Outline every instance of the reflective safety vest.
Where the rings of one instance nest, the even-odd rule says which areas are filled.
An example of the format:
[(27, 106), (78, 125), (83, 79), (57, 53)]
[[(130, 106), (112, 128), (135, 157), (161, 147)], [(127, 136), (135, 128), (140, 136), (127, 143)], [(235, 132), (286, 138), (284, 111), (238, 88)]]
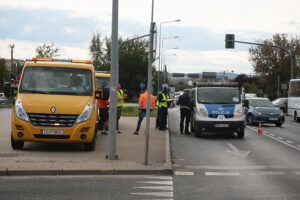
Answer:
[(124, 93), (122, 89), (118, 89), (120, 90), (117, 90), (117, 98), (123, 98), (121, 100), (117, 100), (117, 107), (121, 107), (124, 106), (124, 102), (123, 97), (124, 99)]
[(158, 106), (161, 107), (166, 107), (167, 108), (168, 107), (168, 103), (167, 102), (169, 98), (167, 94), (166, 96), (163, 92), (161, 92), (162, 98), (163, 96), (162, 100), (166, 102), (158, 102)]

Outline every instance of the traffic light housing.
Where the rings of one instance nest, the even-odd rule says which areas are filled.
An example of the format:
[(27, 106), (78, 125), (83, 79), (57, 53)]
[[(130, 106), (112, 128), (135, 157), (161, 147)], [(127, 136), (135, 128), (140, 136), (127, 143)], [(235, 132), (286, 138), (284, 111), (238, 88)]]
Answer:
[(225, 48), (229, 48), (232, 49), (236, 46), (234, 46), (235, 39), (235, 35), (233, 34), (226, 34), (225, 37)]

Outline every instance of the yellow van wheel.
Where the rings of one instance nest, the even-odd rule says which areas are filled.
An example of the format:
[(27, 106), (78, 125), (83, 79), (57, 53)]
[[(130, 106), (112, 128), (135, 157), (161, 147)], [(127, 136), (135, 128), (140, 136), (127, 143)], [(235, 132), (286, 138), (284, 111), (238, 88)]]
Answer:
[(18, 150), (22, 149), (24, 145), (24, 141), (17, 141), (13, 139), (12, 134), (11, 136), (11, 147), (16, 150)]
[(96, 142), (96, 134), (95, 132), (93, 139), (90, 143), (85, 143), (84, 146), (85, 144), (84, 148), (85, 146), (85, 151), (94, 151), (95, 150)]

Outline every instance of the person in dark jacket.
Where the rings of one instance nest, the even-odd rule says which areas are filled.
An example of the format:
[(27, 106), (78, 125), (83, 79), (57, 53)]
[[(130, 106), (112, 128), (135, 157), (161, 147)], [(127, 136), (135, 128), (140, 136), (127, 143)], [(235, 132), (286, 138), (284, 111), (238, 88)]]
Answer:
[[(180, 105), (180, 131), (182, 135), (183, 133), (183, 129), (185, 134), (190, 134), (189, 129), (190, 118), (191, 112), (191, 100), (189, 96), (189, 90), (184, 90), (184, 92), (179, 98), (177, 102), (177, 105)], [(185, 129), (184, 126), (184, 120), (185, 122)]]

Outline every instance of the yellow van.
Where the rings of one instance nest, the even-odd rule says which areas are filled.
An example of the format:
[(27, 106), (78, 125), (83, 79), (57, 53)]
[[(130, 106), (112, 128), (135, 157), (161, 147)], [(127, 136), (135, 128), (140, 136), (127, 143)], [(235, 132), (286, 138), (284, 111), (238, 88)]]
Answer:
[(75, 60), (69, 60), (33, 58), (32, 60), (25, 62), (22, 74), (16, 99), (15, 107), (12, 114), (11, 125), (11, 145), (13, 149), (22, 149), (25, 141), (36, 142), (65, 143), (84, 143), (85, 151), (93, 151), (95, 148), (95, 144), (97, 133), (97, 121), (98, 117), (96, 101), (94, 67), (91, 61)]
[(100, 85), (105, 88), (109, 88), (110, 84), (110, 79), (111, 75), (110, 72), (104, 71), (95, 71), (96, 81), (96, 85)]

